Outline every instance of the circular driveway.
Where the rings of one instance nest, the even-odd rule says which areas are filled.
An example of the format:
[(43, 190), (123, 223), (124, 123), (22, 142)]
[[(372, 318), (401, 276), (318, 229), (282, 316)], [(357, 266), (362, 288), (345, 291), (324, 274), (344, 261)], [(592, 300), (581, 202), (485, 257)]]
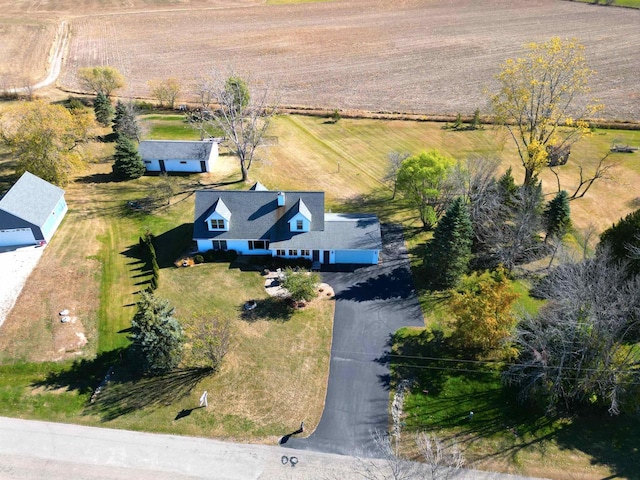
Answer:
[(334, 287), (336, 302), (328, 388), (324, 411), (317, 429), (307, 438), (290, 438), (284, 446), (295, 448), (348, 455), (375, 456), (376, 452), (372, 437), (374, 431), (388, 431), (389, 384), (390, 376), (388, 365), (385, 359), (391, 335), (402, 326), (424, 326), (424, 320), (414, 287), (401, 226), (382, 226), (384, 248), (380, 265), (358, 268), (348, 272), (326, 272), (322, 273), (323, 281)]

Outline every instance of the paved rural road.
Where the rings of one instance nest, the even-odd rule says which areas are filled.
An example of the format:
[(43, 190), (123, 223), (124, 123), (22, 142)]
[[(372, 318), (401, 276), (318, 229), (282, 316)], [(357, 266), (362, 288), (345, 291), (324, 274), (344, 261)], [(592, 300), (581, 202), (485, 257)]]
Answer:
[(388, 349), (389, 336), (402, 326), (423, 326), (424, 322), (418, 300), (415, 294), (401, 227), (387, 226), (383, 228), (384, 251), (381, 265), (360, 268), (352, 272), (323, 272), (323, 281), (334, 287), (336, 302), (328, 389), (324, 411), (317, 429), (307, 438), (291, 438), (283, 445), (291, 448), (361, 456), (376, 456), (371, 434), (376, 430), (383, 432), (388, 431), (389, 379), (388, 366), (381, 360)]
[[(233, 480), (316, 480), (342, 480), (363, 479), (358, 472), (363, 462), (351, 457), (315, 452), (298, 452), (275, 446), (238, 444), (200, 438), (165, 435), (15, 419), (0, 417), (0, 480), (175, 480), (198, 479)], [(455, 479), (462, 480), (524, 480), (524, 477), (469, 470), (464, 470)], [(283, 454), (289, 458), (293, 455), (299, 460), (293, 469), (290, 462), (282, 463)], [(372, 460), (377, 466), (382, 468), (382, 463)], [(427, 478), (426, 472), (419, 478)]]

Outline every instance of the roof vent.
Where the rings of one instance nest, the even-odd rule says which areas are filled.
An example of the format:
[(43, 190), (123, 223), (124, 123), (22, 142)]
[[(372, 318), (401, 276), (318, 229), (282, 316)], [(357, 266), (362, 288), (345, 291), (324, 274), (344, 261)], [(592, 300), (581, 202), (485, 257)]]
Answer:
[(285, 205), (285, 193), (281, 191), (279, 191), (277, 197), (277, 206), (280, 207)]

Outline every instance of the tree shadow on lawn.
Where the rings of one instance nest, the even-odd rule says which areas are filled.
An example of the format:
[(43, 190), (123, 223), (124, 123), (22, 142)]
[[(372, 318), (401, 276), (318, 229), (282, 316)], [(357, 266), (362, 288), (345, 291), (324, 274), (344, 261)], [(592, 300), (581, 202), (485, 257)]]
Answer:
[[(198, 383), (214, 371), (210, 367), (178, 369), (166, 374), (154, 377), (140, 376), (128, 362), (127, 348), (121, 348), (102, 353), (90, 360), (84, 359), (74, 361), (69, 368), (56, 372), (49, 373), (44, 381), (36, 382), (31, 386), (55, 390), (64, 388), (68, 391), (77, 391), (81, 396), (86, 396), (88, 404), (83, 413), (89, 415), (98, 415), (104, 423), (137, 410), (152, 407), (157, 408), (171, 404), (187, 396)], [(101, 387), (99, 393), (95, 394), (97, 387)], [(104, 383), (108, 374), (110, 381)]]
[(416, 389), (436, 395), (441, 392), (444, 383), (446, 371), (438, 367), (439, 361), (434, 359), (449, 356), (450, 352), (448, 345), (444, 342), (444, 335), (442, 331), (423, 328), (416, 334), (403, 336), (397, 333), (390, 335), (384, 355), (375, 360), (379, 363), (390, 366), (391, 375), (387, 378), (380, 378), (383, 384), (387, 389), (396, 388), (401, 381), (410, 380), (412, 390)]
[(113, 380), (98, 394), (94, 401), (89, 404), (85, 410), (85, 414), (96, 414), (100, 416), (102, 421), (106, 422), (139, 410), (160, 408), (174, 403), (189, 395), (202, 379), (212, 374), (214, 369), (206, 367), (192, 368), (178, 369), (160, 376), (138, 378), (125, 375), (121, 377), (116, 373)]
[[(193, 223), (184, 223), (172, 229), (153, 237), (153, 243), (156, 253), (156, 259), (160, 268), (175, 268), (174, 261), (183, 253), (188, 249), (192, 241), (193, 227)], [(132, 270), (151, 271), (150, 265), (138, 243), (126, 247), (128, 248), (120, 253), (126, 257), (135, 260), (128, 265), (139, 265), (139, 268)]]
[(426, 431), (448, 436), (443, 440), (454, 439), (465, 448), (488, 438), (491, 451), (471, 459), (476, 462), (490, 457), (504, 458), (517, 465), (519, 451), (534, 450), (543, 455), (552, 441), (558, 447), (582, 451), (592, 458), (592, 463), (609, 466), (619, 477), (634, 478), (640, 470), (640, 456), (638, 450), (640, 443), (640, 418), (636, 415), (609, 416), (606, 412), (577, 411), (571, 416), (547, 416), (540, 405), (518, 401), (518, 390), (501, 385), (501, 370), (482, 364), (466, 361), (462, 353), (448, 345), (444, 335), (438, 331), (431, 332), (427, 329), (414, 333), (397, 333), (391, 350), (392, 356), (382, 357), (379, 361), (390, 361), (392, 374), (391, 383), (395, 387), (403, 378), (412, 380), (409, 398), (405, 399), (406, 431)]
[(55, 390), (64, 388), (68, 391), (76, 391), (82, 395), (90, 395), (94, 390), (103, 380), (108, 371), (112, 368), (119, 370), (123, 364), (123, 359), (126, 355), (127, 348), (119, 348), (111, 351), (100, 353), (93, 359), (78, 359), (73, 361), (69, 368), (56, 372), (50, 372), (44, 380), (33, 384), (34, 387), (42, 387)]
[(252, 310), (246, 310), (243, 305), (240, 318), (248, 323), (252, 323), (261, 320), (284, 322), (290, 320), (294, 313), (295, 309), (288, 300), (278, 297), (270, 297), (262, 299), (254, 300), (256, 305)]

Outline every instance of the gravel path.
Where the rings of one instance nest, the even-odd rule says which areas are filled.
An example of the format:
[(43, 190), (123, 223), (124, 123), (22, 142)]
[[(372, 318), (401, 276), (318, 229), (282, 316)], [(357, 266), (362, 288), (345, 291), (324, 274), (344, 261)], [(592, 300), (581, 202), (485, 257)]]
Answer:
[(14, 250), (0, 250), (0, 326), (3, 324), (7, 316), (13, 307), (27, 279), (39, 261), (44, 251), (44, 247), (38, 247), (31, 246), (19, 248)]

